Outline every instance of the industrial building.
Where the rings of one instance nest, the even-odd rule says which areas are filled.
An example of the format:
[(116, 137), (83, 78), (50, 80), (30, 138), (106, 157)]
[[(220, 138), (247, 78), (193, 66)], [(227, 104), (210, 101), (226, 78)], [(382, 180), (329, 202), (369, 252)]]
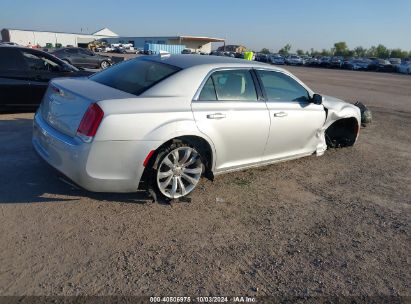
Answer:
[(86, 47), (91, 42), (95, 40), (99, 40), (112, 37), (118, 37), (118, 35), (107, 28), (104, 28), (92, 34), (74, 33), (55, 32), (45, 31), (38, 31), (14, 29), (4, 29), (1, 31), (2, 41), (9, 42), (13, 42), (23, 46), (37, 46), (43, 47), (50, 46), (48, 47), (63, 46), (73, 46)]
[(210, 53), (212, 49), (212, 42), (225, 43), (225, 39), (207, 37), (176, 35), (178, 36), (165, 36), (157, 37), (153, 36), (147, 37), (138, 37), (120, 36), (107, 28), (105, 28), (91, 34), (77, 33), (70, 33), (43, 31), (39, 31), (12, 29), (3, 29), (1, 32), (2, 40), (6, 42), (14, 42), (20, 45), (27, 46), (54, 47), (76, 46), (81, 47), (86, 47), (91, 42), (95, 40), (104, 41), (110, 44), (114, 44), (118, 43), (125, 44), (132, 44), (135, 48), (144, 49), (148, 45), (178, 45), (197, 53)]

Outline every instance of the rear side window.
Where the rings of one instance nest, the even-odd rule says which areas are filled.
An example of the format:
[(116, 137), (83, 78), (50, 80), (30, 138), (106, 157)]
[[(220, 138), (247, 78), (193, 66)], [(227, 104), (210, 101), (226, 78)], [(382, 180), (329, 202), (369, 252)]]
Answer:
[(90, 77), (90, 79), (97, 82), (128, 93), (136, 95), (139, 95), (151, 87), (180, 70), (180, 68), (166, 64), (145, 60), (130, 60), (114, 66)]
[(235, 101), (257, 101), (257, 94), (255, 88), (253, 79), (249, 70), (226, 70), (214, 72), (205, 84), (199, 96), (199, 100), (204, 100)]
[(209, 77), (202, 90), (199, 96), (199, 100), (206, 101), (216, 101), (217, 99), (214, 85), (212, 77)]
[(18, 71), (25, 70), (26, 68), (25, 63), (24, 65), (23, 59), (17, 48), (13, 49), (13, 47), (0, 47), (0, 70), (5, 71)]

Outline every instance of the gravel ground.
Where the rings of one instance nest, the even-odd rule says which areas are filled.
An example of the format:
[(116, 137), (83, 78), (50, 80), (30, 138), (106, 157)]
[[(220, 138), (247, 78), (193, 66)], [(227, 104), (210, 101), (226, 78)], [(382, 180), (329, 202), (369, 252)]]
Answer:
[(358, 99), (370, 106), (374, 117), (374, 124), (362, 130), (357, 144), (351, 148), (330, 150), (322, 157), (312, 156), (297, 160), (220, 176), (213, 182), (202, 180), (198, 189), (193, 193), (191, 203), (177, 203), (166, 205), (151, 203), (144, 193), (120, 195), (116, 194), (95, 194), (76, 189), (58, 179), (57, 175), (35, 156), (30, 142), (33, 113), (0, 115), (0, 289), (0, 295), (194, 295), (309, 296), (346, 296), (351, 297), (390, 296), (411, 296), (410, 188), (411, 178), (411, 76), (304, 68), (288, 68), (315, 90), (351, 101)]

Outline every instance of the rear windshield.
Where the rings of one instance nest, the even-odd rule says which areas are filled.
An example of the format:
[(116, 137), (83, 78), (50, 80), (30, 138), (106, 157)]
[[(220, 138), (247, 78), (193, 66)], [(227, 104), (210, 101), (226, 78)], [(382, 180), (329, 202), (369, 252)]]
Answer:
[(128, 93), (136, 95), (139, 95), (162, 80), (177, 72), (182, 69), (177, 67), (162, 63), (145, 60), (130, 60), (114, 66), (90, 77), (90, 79), (97, 82)]

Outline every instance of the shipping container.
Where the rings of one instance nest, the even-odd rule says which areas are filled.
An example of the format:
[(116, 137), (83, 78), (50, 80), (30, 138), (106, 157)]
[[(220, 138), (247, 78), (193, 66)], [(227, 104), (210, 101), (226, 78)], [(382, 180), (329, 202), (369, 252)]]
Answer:
[(144, 46), (144, 50), (145, 52), (149, 51), (153, 53), (153, 54), (157, 54), (161, 51), (165, 51), (170, 53), (171, 54), (181, 54), (181, 52), (187, 47), (184, 45), (176, 45), (162, 44), (158, 44), (146, 43)]

